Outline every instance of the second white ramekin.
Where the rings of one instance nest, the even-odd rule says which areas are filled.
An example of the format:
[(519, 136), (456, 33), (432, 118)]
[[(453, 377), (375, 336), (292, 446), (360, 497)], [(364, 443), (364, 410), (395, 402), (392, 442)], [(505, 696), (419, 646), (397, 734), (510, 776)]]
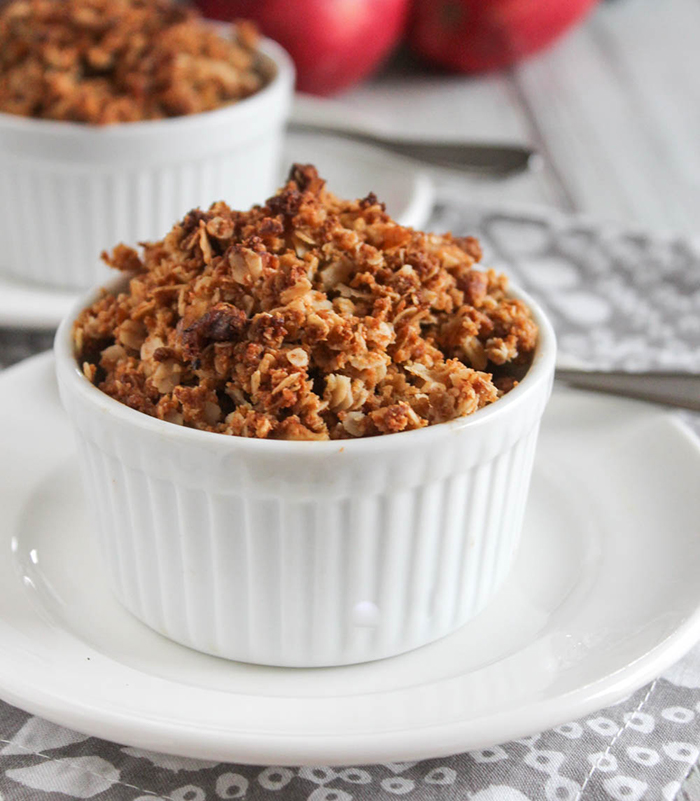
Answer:
[(263, 90), (239, 102), (214, 111), (161, 120), (127, 123), (101, 127), (0, 114), (0, 238), (4, 244), (0, 256), (0, 271), (27, 281), (68, 288), (85, 288), (109, 279), (111, 273), (98, 259), (106, 243), (125, 242), (129, 244), (161, 238), (178, 218), (197, 206), (207, 208), (213, 201), (225, 199), (234, 208), (246, 208), (272, 193), (276, 187), (284, 126), (290, 110), (295, 71), (286, 51), (268, 39), (260, 45), (271, 80)]
[(480, 611), (491, 599), (508, 573), (520, 536), (540, 420), (551, 391), (555, 359), (555, 336), (539, 306), (521, 291), (512, 292), (530, 305), (541, 331), (534, 361), (523, 381), (503, 399), (469, 417), (420, 430), (359, 440), (320, 442), (292, 442), (245, 439), (189, 429), (155, 419), (118, 403), (87, 381), (76, 362), (72, 341), (73, 320), (97, 295), (85, 296), (57, 332), (55, 347), (60, 395), (76, 432), (86, 494), (110, 579), (117, 597), (137, 617), (163, 635), (198, 650), (237, 660), (281, 666), (345, 665), (399, 654), (447, 635)]

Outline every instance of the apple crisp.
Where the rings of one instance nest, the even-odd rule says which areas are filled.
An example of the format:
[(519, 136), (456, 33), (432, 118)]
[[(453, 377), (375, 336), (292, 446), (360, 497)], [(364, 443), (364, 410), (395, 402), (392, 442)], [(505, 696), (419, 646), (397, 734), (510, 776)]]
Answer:
[(239, 23), (231, 39), (222, 37), (189, 8), (167, 0), (13, 0), (0, 6), (0, 112), (40, 118), (96, 124), (106, 124), (173, 117), (212, 110), (242, 99), (258, 91), (266, 83), (259, 69), (258, 33), (250, 23)]
[(103, 295), (79, 315), (74, 328), (75, 352), (87, 378), (111, 397), (137, 410), (169, 422), (227, 435), (290, 440), (321, 440), (363, 437), (416, 429), (471, 414), (507, 393), (529, 368), (539, 332), (526, 304), (508, 296), (506, 276), (475, 268), (482, 255), (477, 239), (417, 232), (393, 222), (374, 194), (353, 202), (331, 195), (312, 166), (294, 165), (286, 185), (264, 204), (242, 213), (218, 201), (207, 211), (193, 210), (159, 242), (143, 244), (141, 253), (122, 244), (103, 257), (111, 266), (130, 274), (127, 291)]

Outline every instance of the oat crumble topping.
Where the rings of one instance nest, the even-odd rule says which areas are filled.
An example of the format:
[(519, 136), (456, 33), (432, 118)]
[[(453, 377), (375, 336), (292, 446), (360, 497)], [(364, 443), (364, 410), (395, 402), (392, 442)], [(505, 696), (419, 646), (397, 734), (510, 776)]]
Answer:
[(232, 39), (226, 39), (202, 21), (195, 11), (170, 0), (12, 0), (0, 7), (0, 112), (57, 120), (101, 124), (149, 120), (191, 114), (215, 109), (247, 97), (262, 88), (265, 82), (259, 68), (258, 33), (250, 23), (238, 23)]
[(112, 267), (133, 273), (126, 292), (104, 295), (81, 314), (74, 327), (75, 351), (88, 379), (113, 398), (137, 410), (169, 422), (228, 435), (291, 440), (320, 440), (364, 437), (421, 428), (471, 414), (509, 391), (528, 368), (537, 341), (538, 329), (523, 301), (508, 297), (506, 276), (474, 268), (482, 255), (477, 239), (417, 232), (394, 223), (373, 194), (359, 201), (344, 201), (329, 193), (313, 166), (294, 165), (286, 186), (264, 204), (241, 213), (218, 201), (207, 211), (193, 210), (159, 242), (143, 244), (142, 255), (122, 244), (104, 258)]

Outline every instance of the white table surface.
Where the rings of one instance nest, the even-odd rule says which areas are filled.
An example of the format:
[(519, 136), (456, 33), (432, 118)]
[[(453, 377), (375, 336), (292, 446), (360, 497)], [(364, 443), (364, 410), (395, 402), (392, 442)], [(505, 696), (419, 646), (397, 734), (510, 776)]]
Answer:
[(505, 73), (471, 77), (424, 71), (409, 59), (399, 58), (375, 79), (337, 99), (383, 124), (414, 134), (532, 143), (546, 159), (543, 171), (502, 182), (466, 181), (462, 183), (475, 199), (502, 202), (539, 202), (660, 233), (700, 234), (700, 2), (694, 0), (618, 0), (600, 5), (585, 23), (548, 50)]

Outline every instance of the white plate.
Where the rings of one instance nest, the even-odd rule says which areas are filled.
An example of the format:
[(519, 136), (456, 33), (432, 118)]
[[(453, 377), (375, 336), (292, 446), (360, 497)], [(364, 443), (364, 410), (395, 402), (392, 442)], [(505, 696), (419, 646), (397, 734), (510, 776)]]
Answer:
[[(330, 188), (341, 197), (355, 198), (364, 197), (372, 190), (385, 203), (390, 214), (402, 224), (418, 228), (422, 227), (430, 216), (434, 198), (434, 189), (430, 178), (410, 163), (378, 149), (344, 140), (309, 134), (288, 134), (283, 161), (285, 166), (280, 182), (287, 176), (289, 165), (294, 162), (313, 163), (327, 180)], [(48, 329), (56, 327), (74, 301), (77, 294), (37, 284), (24, 283), (8, 276), (0, 275), (0, 326), (16, 327), (30, 329)], [(104, 243), (106, 250), (118, 243)]]
[(488, 746), (560, 724), (621, 699), (680, 658), (700, 636), (699, 447), (690, 434), (668, 414), (645, 404), (572, 392), (555, 395), (544, 421), (523, 543), (514, 572), (493, 604), (458, 633), (407, 655), (365, 665), (328, 669), (275, 669), (229, 662), (195, 652), (161, 638), (125, 612), (109, 594), (84, 513), (72, 438), (57, 399), (51, 357), (44, 354), (0, 375), (0, 546), (6, 555), (0, 564), (0, 697), (29, 711), (86, 733), (148, 749), (213, 760), (271, 764), (347, 764), (419, 759)]

